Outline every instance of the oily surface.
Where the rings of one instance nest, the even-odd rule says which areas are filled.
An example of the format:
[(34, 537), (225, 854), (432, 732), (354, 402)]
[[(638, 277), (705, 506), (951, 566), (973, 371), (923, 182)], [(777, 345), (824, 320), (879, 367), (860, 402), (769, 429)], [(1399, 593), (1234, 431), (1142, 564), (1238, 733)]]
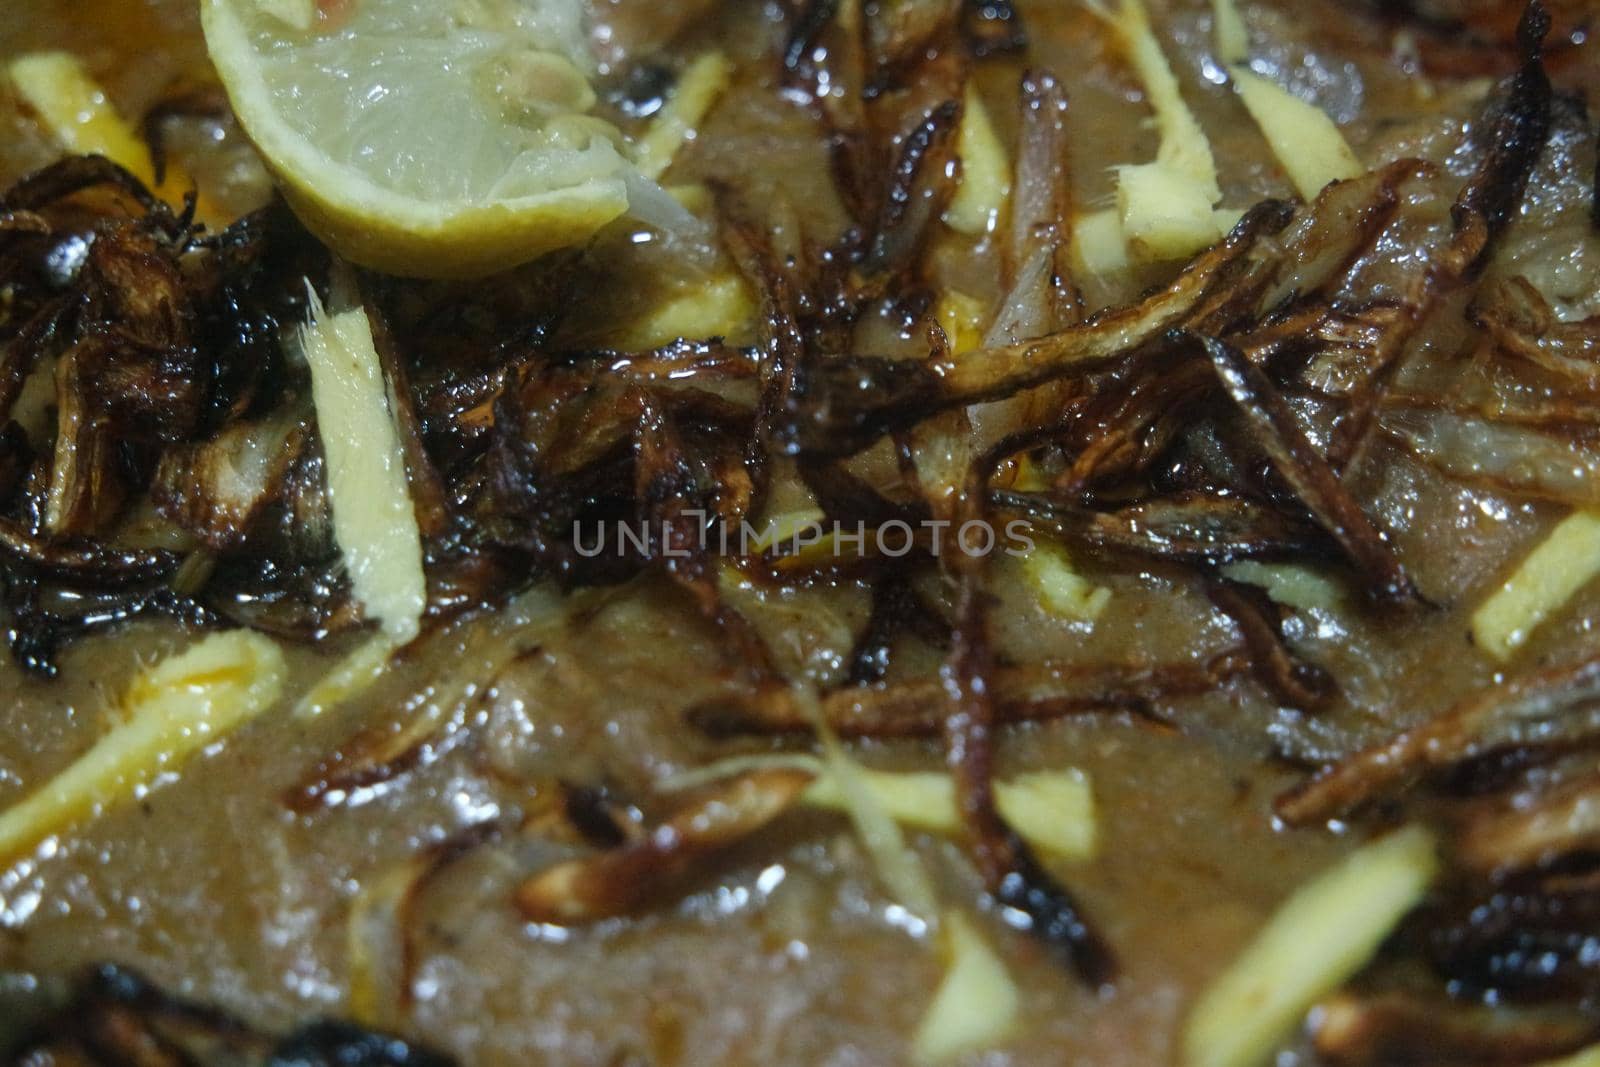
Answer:
[[(372, 691), (316, 721), (270, 714), (146, 792), (0, 874), (0, 971), (51, 979), (100, 960), (134, 965), (160, 984), (273, 1030), (350, 1010), (348, 913), (362, 890), (421, 852), (476, 830), (489, 839), (432, 875), (410, 905), (411, 996), (389, 998), (369, 1022), (480, 1064), (882, 1064), (900, 1062), (939, 976), (938, 961), (882, 888), (845, 820), (809, 813), (786, 818), (716, 859), (642, 915), (569, 929), (527, 922), (510, 903), (519, 880), (586, 847), (540, 828), (564, 786), (601, 787), (650, 821), (667, 806), (655, 787), (668, 774), (779, 742), (714, 740), (688, 727), (687, 712), (742, 685), (719, 631), (675, 583), (648, 574), (614, 587), (562, 594), (543, 581), (499, 611), (468, 615), (423, 638)], [(1419, 612), (1371, 604), (1334, 568), (1340, 597), (1286, 618), (1288, 644), (1339, 681), (1339, 696), (1315, 715), (1283, 708), (1252, 676), (1234, 675), (1203, 694), (1156, 700), (1148, 713), (1098, 712), (1014, 728), (997, 744), (999, 772), (1079, 767), (1093, 780), (1102, 840), (1093, 861), (1051, 865), (1115, 949), (1120, 973), (1111, 990), (1089, 991), (1030, 939), (990, 924), (1025, 998), (1020, 1035), (981, 1063), (1143, 1065), (1173, 1062), (1181, 1022), (1197, 990), (1230, 961), (1288, 892), (1348, 849), (1361, 833), (1276, 825), (1271, 800), (1312, 767), (1406, 727), (1499, 679), (1504, 670), (1471, 645), (1469, 610), (1562, 514), (1561, 506), (1449, 479), (1384, 441), (1348, 476), (1429, 604)], [(1330, 4), (1249, 4), (1261, 62), (1332, 113), (1366, 165), (1414, 155), (1442, 165), (1437, 219), (1477, 158), (1463, 149), (1496, 73), (1423, 79), (1382, 21), (1343, 19)], [(720, 47), (736, 59), (735, 86), (668, 178), (726, 183), (747, 204), (778, 205), (762, 225), (836, 232), (845, 222), (816, 120), (777, 84), (771, 59), (783, 36), (771, 10), (737, 3), (671, 44), (669, 56)], [(1203, 665), (1239, 641), (1190, 568), (1075, 551), (1079, 568), (1113, 595), (1093, 624), (1051, 615), (1012, 566), (994, 568), (992, 635), (1007, 663)], [(1015, 87), (1024, 65), (1054, 69), (1068, 90), (1073, 195), (1085, 205), (1110, 203), (1113, 165), (1154, 156), (1145, 103), (1091, 15), (1067, 0), (1029, 4), (1030, 53), (982, 62), (976, 77), (1007, 142), (1015, 135)], [(116, 692), (141, 663), (184, 644), (178, 626), (143, 622), (73, 644), (48, 682), (0, 660), (0, 805), (44, 780), (103, 731)], [(204, 53), (189, 3), (19, 0), (0, 26), (0, 57), (52, 46), (80, 53), (126, 114), (140, 114), (177, 78), (206, 79)], [(1558, 112), (1553, 136), (1498, 254), (1552, 298), (1599, 313), (1600, 244), (1589, 218), (1595, 148), (1593, 118)], [(1208, 4), (1151, 3), (1167, 51), (1219, 160), (1225, 205), (1242, 208), (1289, 189), (1261, 138), (1210, 64)], [(761, 596), (747, 612), (794, 675), (836, 683), (870, 609), (862, 584), (843, 576)], [(601, 341), (679, 283), (670, 255), (616, 233), (591, 252), (606, 283), (582, 294), (571, 338)], [(386, 730), (436, 706), (443, 723), (404, 772), (374, 784), (339, 784), (336, 754), (362, 729)], [(242, 212), (269, 195), (237, 131), (225, 120), (180, 129), (175, 145)], [(1000, 296), (995, 242), (950, 236), (930, 257), (935, 283), (991, 303)], [(1541, 633), (1516, 669), (1592, 653), (1600, 591), (1590, 590)], [(1472, 327), (1442, 316), (1417, 341), (1416, 390), (1461, 370), (1476, 340)], [(0, 95), (0, 176), (8, 181), (52, 158), (48, 140)], [(960, 847), (920, 836), (914, 843), (951, 899), (971, 899), (982, 887)], [(943, 756), (934, 740), (864, 741), (857, 754), (876, 767), (935, 769)], [(1126, 301), (1172, 272), (1152, 267), (1149, 277), (1079, 280), (1091, 309)], [(351, 639), (290, 648), (299, 691), (323, 674)], [(1557, 83), (1576, 90), (1600, 86), (1592, 44), (1562, 58)], [(939, 652), (913, 647), (893, 669), (897, 679), (930, 675)], [(611, 15), (649, 27), (648, 5), (617, 2)], [(1405, 248), (1373, 252), (1372, 287)], [(925, 575), (931, 602), (951, 597), (938, 574)]]

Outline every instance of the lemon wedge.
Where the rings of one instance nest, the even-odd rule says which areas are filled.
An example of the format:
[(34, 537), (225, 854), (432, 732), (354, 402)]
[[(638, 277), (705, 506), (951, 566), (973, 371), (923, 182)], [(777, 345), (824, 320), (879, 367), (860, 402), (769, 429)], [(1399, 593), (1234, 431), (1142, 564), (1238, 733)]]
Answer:
[(240, 121), (277, 177), (286, 198), (309, 228), (342, 255), (358, 264), (390, 273), (426, 277), (472, 277), (499, 271), (584, 240), (629, 209), (629, 192), (643, 181), (620, 150), (617, 130), (588, 111), (594, 106), (579, 0), (308, 0), (202, 0), (202, 21), (209, 52)]

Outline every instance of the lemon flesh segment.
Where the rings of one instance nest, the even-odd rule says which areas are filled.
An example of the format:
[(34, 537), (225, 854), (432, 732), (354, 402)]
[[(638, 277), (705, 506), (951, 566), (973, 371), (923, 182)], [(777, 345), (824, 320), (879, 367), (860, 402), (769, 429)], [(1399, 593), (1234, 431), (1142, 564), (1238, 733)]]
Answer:
[[(348, 260), (391, 274), (446, 278), (475, 277), (507, 269), (550, 251), (580, 243), (628, 210), (629, 165), (617, 149), (615, 130), (580, 111), (594, 102), (584, 75), (559, 49), (571, 47), (569, 20), (558, 18), (524, 27), (512, 17), (464, 21), (473, 7), (409, 0), (366, 0), (344, 26), (300, 32), (245, 0), (203, 0), (201, 14), (209, 51), (241, 123), (278, 179), (286, 199), (309, 228)], [(565, 2), (546, 7), (576, 17), (577, 6)]]

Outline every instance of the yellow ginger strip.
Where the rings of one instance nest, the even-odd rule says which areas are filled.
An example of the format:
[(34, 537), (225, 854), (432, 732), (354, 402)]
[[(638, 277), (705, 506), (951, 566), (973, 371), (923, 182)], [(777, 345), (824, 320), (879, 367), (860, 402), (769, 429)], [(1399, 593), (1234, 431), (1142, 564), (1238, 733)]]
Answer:
[(1072, 247), (1074, 271), (1103, 277), (1126, 274), (1131, 268), (1126, 237), (1119, 212), (1114, 208), (1079, 214), (1074, 222)]
[(1249, 40), (1247, 28), (1234, 0), (1212, 0), (1214, 37), (1219, 58), (1224, 65), (1232, 66), (1246, 64), (1249, 60)]
[[(901, 825), (952, 835), (961, 829), (952, 782), (947, 775), (936, 773), (900, 774), (867, 770), (849, 756), (822, 719), (813, 697), (811, 703), (826, 757), (822, 760), (806, 755), (764, 755), (735, 757), (680, 775), (664, 784), (669, 791), (696, 788), (735, 775), (776, 768), (799, 769), (817, 776), (800, 799), (806, 804), (848, 814), (882, 881), (897, 901), (931, 924), (937, 918), (947, 961), (947, 972), (913, 1040), (915, 1062), (933, 1064), (966, 1053), (993, 1048), (1015, 1031), (1021, 998), (1003, 963), (962, 913), (951, 910), (937, 915), (937, 894), (919, 858), (902, 838)], [(996, 785), (997, 804), (1019, 833), (1043, 849), (1074, 858), (1088, 858), (1095, 846), (1092, 795), (1086, 778), (1077, 771), (1025, 775)]]
[(295, 338), (311, 370), (313, 396), (326, 463), (334, 532), (356, 595), (368, 617), (382, 622), (381, 633), (357, 649), (302, 699), (297, 713), (313, 716), (358, 694), (380, 676), (393, 652), (417, 635), (427, 596), (421, 539), (409, 490), (400, 436), (367, 315), (348, 293), (349, 283), (335, 271), (335, 308), (326, 309), (308, 283), (310, 319)]
[(1020, 1011), (1020, 994), (1005, 965), (966, 916), (952, 909), (943, 918), (944, 949), (948, 960), (946, 973), (914, 1036), (913, 1059), (920, 1064), (937, 1064), (963, 1055), (992, 1049), (1015, 1032)]
[(1108, 16), (1122, 44), (1125, 53), (1144, 87), (1160, 133), (1160, 142), (1156, 162), (1173, 170), (1195, 185), (1208, 202), (1207, 211), (1221, 200), (1215, 161), (1209, 141), (1181, 94), (1178, 82), (1156, 39), (1143, 0), (1120, 0), (1117, 10)]
[(740, 546), (751, 553), (759, 554), (786, 544), (792, 545), (802, 534), (819, 534), (827, 515), (819, 508), (812, 507), (770, 515), (764, 522), (750, 525), (756, 535), (745, 539)]
[[(152, 190), (176, 206), (193, 186), (192, 179), (169, 161), (163, 183), (156, 183), (154, 165), (147, 145), (113, 107), (102, 87), (91, 77), (78, 58), (66, 52), (40, 52), (15, 58), (6, 69), (21, 99), (34, 112), (45, 129), (68, 153), (101, 155), (122, 166)], [(201, 198), (196, 206), (199, 217), (210, 221), (220, 218), (213, 206)]]
[(746, 285), (740, 277), (730, 273), (717, 275), (670, 296), (611, 340), (615, 347), (631, 350), (647, 350), (665, 346), (681, 338), (722, 337), (734, 342), (749, 335), (757, 309)]
[(822, 767), (836, 786), (842, 810), (848, 815), (882, 882), (898, 901), (932, 927), (937, 925), (939, 917), (937, 893), (917, 854), (907, 844), (899, 826), (871, 787), (865, 770), (847, 752), (824, 718), (814, 693), (797, 691), (796, 698), (807, 705), (823, 750)]
[(1563, 521), (1526, 557), (1509, 579), (1474, 612), (1470, 627), (1476, 644), (1496, 659), (1506, 661), (1524, 645), (1534, 630), (1564, 607), (1582, 588), (1600, 574), (1600, 512), (1578, 511)]
[(88, 821), (110, 807), (133, 796), (161, 774), (175, 772), (198, 751), (214, 743), (278, 702), (288, 672), (280, 649), (264, 636), (241, 631), (213, 635), (143, 671), (131, 681), (120, 701), (122, 720), (110, 728), (91, 748), (37, 790), (0, 814), (0, 863), (12, 862), (47, 838)]
[(952, 354), (959, 355), (982, 347), (984, 339), (984, 324), (988, 315), (988, 308), (983, 302), (963, 292), (952, 290), (940, 297), (935, 310), (935, 318), (945, 334)]
[(997, 225), (1011, 191), (1011, 167), (1007, 154), (987, 109), (975, 88), (969, 83), (966, 90), (962, 122), (959, 132), (957, 150), (962, 169), (959, 185), (943, 216), (946, 223), (960, 233), (976, 236), (992, 232)]
[(1333, 120), (1322, 110), (1241, 66), (1229, 71), (1240, 98), (1258, 126), (1301, 197), (1310, 202), (1330, 183), (1360, 176), (1364, 169)]
[[(996, 801), (1001, 814), (1034, 847), (1066, 860), (1087, 860), (1094, 856), (1098, 843), (1095, 805), (1090, 780), (1082, 771), (1070, 769), (1026, 773), (995, 782)], [(949, 837), (963, 832), (952, 780), (942, 772), (886, 772), (857, 767), (855, 778), (871, 793), (876, 806), (902, 826)], [(843, 813), (847, 809), (843, 791), (823, 762), (804, 754), (737, 756), (673, 777), (662, 786), (669, 792), (697, 788), (734, 775), (769, 769), (799, 769), (813, 774), (816, 779), (801, 796), (802, 804)]]
[[(1029, 773), (996, 783), (996, 803), (1002, 815), (1023, 838), (1040, 849), (1063, 858), (1078, 860), (1091, 858), (1096, 849), (1096, 826), (1093, 795), (1087, 778), (1080, 772), (1070, 770), (1061, 772)], [(860, 770), (857, 776), (889, 816), (902, 826), (952, 836), (961, 833), (961, 817), (957, 807), (954, 784), (949, 775), (935, 772), (901, 773)], [(801, 798), (805, 804), (832, 810), (844, 810), (844, 797), (836, 780), (826, 773), (810, 786)]]
[(1249, 559), (1224, 566), (1220, 573), (1231, 580), (1258, 586), (1275, 602), (1302, 611), (1317, 610), (1334, 611), (1343, 604), (1343, 594), (1337, 583), (1310, 568), (1294, 564), (1271, 564)]
[(1203, 992), (1193, 1009), (1182, 1037), (1186, 1067), (1260, 1067), (1270, 1061), (1275, 1050), (1288, 1039), (1311, 1007), (1363, 968), (1394, 927), (1421, 900), (1437, 874), (1439, 864), (1432, 834), (1414, 825), (1361, 848), (1292, 894), (1237, 960)]
[(1136, 252), (1154, 260), (1182, 259), (1214, 243), (1224, 234), (1212, 210), (1222, 200), (1214, 156), (1207, 137), (1181, 95), (1178, 82), (1157, 41), (1142, 0), (1120, 0), (1114, 13), (1097, 0), (1089, 4), (1111, 24), (1126, 56), (1145, 89), (1161, 137), (1156, 162), (1118, 168), (1118, 206), (1127, 241)]
[(975, 928), (957, 911), (939, 914), (937, 892), (919, 857), (906, 843), (893, 816), (869, 781), (868, 772), (850, 757), (825, 720), (813, 693), (796, 694), (808, 703), (824, 753), (823, 765), (881, 878), (899, 902), (942, 932), (948, 962), (946, 974), (914, 1037), (913, 1056), (918, 1063), (933, 1064), (961, 1054), (992, 1048), (1015, 1031), (1021, 997), (1004, 965)]
[(426, 598), (421, 539), (409, 490), (402, 446), (370, 324), (360, 305), (351, 302), (327, 310), (309, 286), (310, 322), (299, 331), (298, 341), (311, 370), (313, 395), (326, 461), (335, 538), (343, 553), (354, 590), (370, 617), (382, 620), (384, 632), (402, 641), (416, 635)]
[(1557, 1060), (1538, 1065), (1535, 1067), (1600, 1067), (1600, 1045), (1593, 1045), (1570, 1056)]
[(1249, 70), (1249, 36), (1234, 0), (1213, 0), (1215, 41), (1220, 60), (1228, 67), (1237, 92), (1301, 197), (1310, 202), (1331, 182), (1358, 177), (1364, 170), (1335, 123), (1326, 113)]
[(635, 153), (637, 167), (646, 178), (658, 179), (670, 166), (683, 147), (695, 138), (706, 117), (729, 86), (733, 65), (721, 52), (711, 52), (697, 58), (683, 73), (672, 96), (654, 119), (650, 128), (638, 142)]
[(1111, 590), (1093, 584), (1076, 571), (1065, 548), (1052, 541), (1042, 540), (1020, 558), (1023, 574), (1042, 605), (1048, 612), (1059, 617), (1087, 622), (1098, 620), (1111, 598)]

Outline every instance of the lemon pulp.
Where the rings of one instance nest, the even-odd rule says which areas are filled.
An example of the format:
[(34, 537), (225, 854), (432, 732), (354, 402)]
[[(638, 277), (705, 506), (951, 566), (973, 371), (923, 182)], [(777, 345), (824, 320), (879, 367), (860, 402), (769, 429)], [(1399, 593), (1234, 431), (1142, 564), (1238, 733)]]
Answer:
[(278, 177), (288, 200), (312, 230), (350, 260), (390, 273), (442, 277), (471, 276), (501, 270), (586, 238), (629, 208), (629, 186), (638, 182), (614, 128), (592, 115), (580, 4), (572, 0), (538, 2), (366, 0), (314, 7), (306, 23), (261, 0), (203, 0), (202, 17), (210, 52), (240, 120)]

